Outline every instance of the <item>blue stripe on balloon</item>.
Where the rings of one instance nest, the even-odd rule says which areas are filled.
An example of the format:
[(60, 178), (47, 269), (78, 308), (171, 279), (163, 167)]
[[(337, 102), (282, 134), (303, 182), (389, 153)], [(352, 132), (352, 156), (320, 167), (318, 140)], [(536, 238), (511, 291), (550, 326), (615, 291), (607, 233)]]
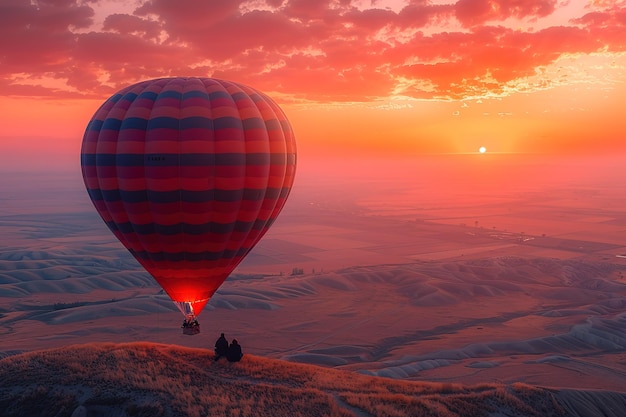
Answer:
[(133, 92), (126, 92), (128, 93), (124, 94), (123, 99), (129, 101), (129, 102), (133, 102), (137, 97), (138, 96), (137, 93)]
[(280, 122), (276, 119), (265, 120), (265, 126), (268, 131), (279, 130), (283, 129)]
[(266, 124), (264, 120), (260, 118), (247, 118), (249, 119), (245, 119), (241, 120), (243, 127), (244, 130), (257, 129), (266, 129)]
[(290, 192), (290, 188), (289, 188), (283, 187), (285, 188), (281, 188), (280, 193), (280, 198), (287, 198)]
[(241, 248), (237, 250), (226, 250), (219, 252), (211, 252), (207, 251), (201, 252), (178, 252), (174, 253), (162, 252), (158, 252), (136, 251), (130, 250), (131, 254), (137, 258), (148, 260), (155, 262), (174, 262), (189, 261), (193, 262), (206, 261), (217, 261), (223, 259), (231, 259), (237, 257), (244, 257), (250, 250), (250, 248)]
[(157, 99), (155, 100), (157, 101), (161, 99), (166, 99), (171, 98), (179, 100), (183, 99), (182, 98), (182, 93), (178, 91), (171, 90), (167, 90), (165, 91), (161, 91), (158, 95)]
[(221, 90), (219, 91), (214, 91), (209, 93), (208, 95), (210, 100), (219, 99), (228, 99), (229, 101), (233, 101), (233, 99), (231, 95), (226, 91)]
[(112, 118), (108, 118), (104, 120), (102, 127), (102, 129), (113, 130), (119, 130), (123, 122), (119, 119)]
[(246, 93), (242, 92), (236, 92), (231, 95), (231, 96), (234, 101), (240, 100), (242, 99), (246, 99), (249, 97)]
[(114, 130), (137, 129), (147, 130), (164, 128), (169, 129), (182, 130), (195, 128), (196, 129), (207, 129), (211, 130), (228, 129), (241, 129), (245, 130), (258, 129), (277, 130), (283, 128), (278, 120), (272, 119), (265, 121), (260, 118), (250, 118), (242, 120), (234, 117), (224, 117), (212, 119), (199, 116), (180, 119), (172, 117), (163, 116), (149, 119), (145, 119), (136, 117), (129, 117), (122, 120), (114, 118), (107, 118), (103, 121), (97, 120), (91, 120), (86, 130), (99, 131), (103, 129)]
[(81, 161), (84, 166), (118, 166), (122, 167), (145, 166), (218, 166), (273, 165), (290, 165), (295, 164), (295, 154), (259, 153), (196, 153), (174, 154), (106, 154), (102, 153), (96, 154), (88, 154), (86, 153), (81, 155)]
[(153, 101), (155, 101), (158, 95), (157, 93), (150, 91), (142, 91), (137, 97), (137, 99), (145, 99)]
[(190, 117), (184, 118), (180, 120), (180, 129), (182, 130), (195, 128), (196, 129), (202, 129), (213, 130), (213, 121), (212, 119), (199, 116), (194, 117)]
[(108, 99), (107, 101), (112, 101), (110, 102), (117, 103), (123, 96), (123, 95), (119, 93), (116, 94)]
[(88, 124), (87, 128), (85, 129), (88, 131), (99, 131), (101, 130), (103, 125), (103, 121), (101, 120), (92, 119)]
[(222, 117), (213, 120), (215, 130), (226, 129), (242, 129), (242, 123), (241, 119), (233, 117)]
[(130, 204), (147, 202), (161, 204), (179, 202), (189, 203), (224, 202), (249, 201), (274, 200), (280, 198), (285, 198), (289, 192), (289, 188), (284, 188), (250, 189), (227, 190), (215, 189), (210, 189), (201, 191), (179, 190), (164, 191), (142, 190), (137, 190), (131, 191), (115, 189), (109, 190), (103, 190), (96, 188), (87, 190), (91, 199), (95, 201), (115, 202), (122, 201)]
[(143, 118), (135, 117), (128, 117), (123, 120), (120, 127), (120, 130), (131, 129), (147, 130), (146, 129), (149, 121)]
[(111, 231), (124, 234), (135, 233), (139, 235), (145, 235), (156, 234), (169, 236), (178, 234), (199, 235), (211, 233), (220, 234), (229, 234), (233, 232), (248, 232), (251, 230), (259, 230), (265, 227), (267, 222), (256, 220), (248, 222), (239, 221), (228, 223), (209, 222), (201, 224), (197, 224), (179, 223), (171, 225), (165, 225), (156, 223), (138, 224), (129, 222), (117, 223), (113, 221), (105, 222)]
[(178, 118), (168, 117), (156, 117), (148, 120), (147, 122), (147, 126), (146, 130), (158, 129), (161, 128), (178, 130), (179, 128), (180, 121)]
[[(146, 120), (147, 126), (147, 130), (161, 128), (176, 129), (199, 128), (216, 129), (214, 130), (232, 128), (239, 129), (248, 127), (249, 128), (265, 127), (262, 119), (258, 118), (247, 119), (243, 121), (234, 117), (224, 117), (215, 119), (211, 119), (202, 117), (193, 117), (180, 119), (173, 117), (157, 117)], [(106, 128), (114, 130), (124, 129), (126, 125), (123, 125), (121, 120), (112, 118), (107, 118), (104, 122)]]
[(190, 98), (200, 98), (209, 99), (209, 95), (205, 92), (207, 91), (196, 90), (192, 90), (194, 91), (188, 91), (184, 93), (183, 92), (182, 99), (184, 100)]

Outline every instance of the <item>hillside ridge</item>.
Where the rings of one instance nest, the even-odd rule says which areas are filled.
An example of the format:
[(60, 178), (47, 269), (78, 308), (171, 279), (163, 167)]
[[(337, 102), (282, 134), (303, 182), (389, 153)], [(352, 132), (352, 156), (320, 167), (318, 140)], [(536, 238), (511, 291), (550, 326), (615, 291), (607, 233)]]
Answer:
[(232, 363), (222, 360), (216, 362), (212, 351), (175, 345), (140, 342), (126, 343), (92, 343), (16, 354), (0, 359), (0, 408), (4, 417), (30, 415), (68, 417), (109, 416), (261, 416), (278, 415), (301, 416), (434, 416), (447, 417), (510, 416), (617, 417), (626, 414), (626, 392), (545, 388), (518, 383), (510, 385), (496, 384), (465, 385), (449, 383), (412, 382), (365, 375), (350, 371), (325, 368), (246, 354), (240, 363)]

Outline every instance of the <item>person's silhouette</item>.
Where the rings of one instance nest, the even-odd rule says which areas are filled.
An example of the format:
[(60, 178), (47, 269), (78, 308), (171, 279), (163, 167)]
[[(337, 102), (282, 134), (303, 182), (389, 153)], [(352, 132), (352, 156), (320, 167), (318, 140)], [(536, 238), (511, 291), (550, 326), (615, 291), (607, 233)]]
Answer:
[(233, 339), (233, 340), (228, 348), (227, 357), (228, 361), (231, 362), (239, 362), (243, 356), (243, 355), (241, 347), (236, 339)]
[(229, 348), (229, 345), (227, 340), (222, 332), (220, 337), (219, 337), (215, 343), (215, 361), (219, 360), (222, 356), (227, 356)]

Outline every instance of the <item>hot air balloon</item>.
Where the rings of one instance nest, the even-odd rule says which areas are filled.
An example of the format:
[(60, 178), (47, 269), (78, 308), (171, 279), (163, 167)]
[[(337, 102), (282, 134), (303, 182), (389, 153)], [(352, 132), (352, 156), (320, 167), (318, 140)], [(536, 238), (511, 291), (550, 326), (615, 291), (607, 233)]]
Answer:
[[(95, 208), (111, 231), (161, 286), (185, 316), (185, 323), (197, 323), (196, 318), (219, 287), (269, 229), (284, 206), (293, 183), (296, 169), (296, 144), (292, 129), (284, 113), (272, 99), (253, 88), (233, 82), (210, 78), (179, 77), (148, 80), (124, 88), (104, 102), (89, 122), (82, 141), (81, 164), (84, 183)], [(182, 329), (185, 334), (198, 333), (199, 327)]]

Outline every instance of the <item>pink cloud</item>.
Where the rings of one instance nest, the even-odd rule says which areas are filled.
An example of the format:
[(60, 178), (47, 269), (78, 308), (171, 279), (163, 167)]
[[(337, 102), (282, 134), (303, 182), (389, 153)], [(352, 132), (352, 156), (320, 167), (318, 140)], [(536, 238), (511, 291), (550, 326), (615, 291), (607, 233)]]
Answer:
[(1, 72), (5, 73), (38, 71), (52, 72), (60, 70), (71, 54), (72, 46), (75, 40), (75, 35), (70, 32), (69, 28), (86, 28), (92, 23), (93, 10), (88, 7), (75, 5), (71, 2), (42, 2), (36, 7), (27, 0), (0, 3), (0, 37), (6, 41), (0, 43)]
[(1, 25), (0, 30), (4, 31), (21, 30), (29, 28), (33, 29), (49, 31), (57, 31), (64, 30), (71, 26), (78, 28), (85, 28), (91, 25), (94, 13), (90, 7), (78, 4), (75, 0), (43, 1), (39, 1), (36, 5), (27, 0), (15, 0), (13, 1), (4, 1), (0, 6), (0, 21)]
[(205, 30), (215, 25), (230, 19), (239, 14), (239, 6), (242, 1), (230, 0), (207, 1), (185, 0), (174, 1), (164, 0), (148, 0), (135, 10), (135, 14), (139, 16), (146, 16), (150, 14), (158, 16), (159, 20), (162, 24), (164, 29), (173, 35), (186, 34), (201, 30)]
[(626, 8), (615, 8), (617, 7), (600, 12), (589, 13), (572, 22), (585, 26), (591, 37), (606, 45), (608, 50), (613, 51), (622, 51), (626, 50)]
[(397, 15), (393, 12), (389, 10), (376, 9), (363, 10), (365, 11), (352, 10), (345, 13), (342, 17), (343, 22), (351, 24), (359, 31), (369, 33), (381, 29), (395, 20)]
[(432, 21), (437, 22), (442, 17), (446, 17), (454, 11), (453, 6), (447, 5), (441, 5), (437, 6), (429, 5), (423, 1), (417, 1), (419, 2), (414, 2), (401, 10), (398, 15), (398, 26), (407, 28), (416, 27), (422, 27)]
[[(484, 25), (511, 17), (536, 18), (552, 13), (558, 5), (554, 0), (472, 0), (459, 0), (456, 5), (434, 6), (420, 0), (413, 2), (397, 13), (383, 8), (360, 10), (343, 1), (338, 6), (330, 1), (312, 2), (302, 0), (272, 1), (273, 10), (240, 11), (240, 1), (191, 1), (150, 0), (139, 6), (133, 15), (117, 13), (106, 17), (101, 31), (75, 30), (89, 28), (94, 16), (93, 9), (71, 0), (39, 2), (37, 7), (25, 0), (0, 4), (0, 36), (14, 41), (0, 43), (0, 80), (4, 80), (6, 94), (17, 91), (34, 91), (11, 81), (14, 73), (31, 77), (55, 77), (87, 96), (110, 94), (111, 89), (141, 79), (174, 75), (215, 76), (253, 84), (258, 87), (312, 100), (362, 100), (390, 94), (397, 86), (397, 77), (407, 80), (405, 94), (423, 98), (454, 97), (498, 90), (505, 83), (534, 73), (537, 66), (548, 65), (564, 53), (587, 53), (600, 50), (626, 51), (626, 9), (617, 7), (593, 11), (573, 21), (571, 26), (553, 27), (534, 32), (522, 32), (499, 25)], [(454, 21), (454, 15), (471, 30), (433, 32), (432, 26), (446, 20)], [(78, 93), (44, 88), (36, 91), (61, 97)], [(385, 39), (382, 33), (402, 33), (405, 38)], [(103, 74), (109, 75), (106, 84), (102, 84)]]
[(465, 26), (471, 26), (485, 23), (489, 21), (502, 20), (512, 17), (520, 18), (529, 17), (541, 17), (546, 16), (554, 12), (557, 2), (556, 0), (460, 0), (455, 4), (456, 16)]
[(151, 21), (135, 16), (124, 14), (114, 14), (106, 17), (103, 26), (103, 30), (108, 31), (113, 31), (125, 35), (129, 35), (136, 34), (140, 36), (151, 40), (155, 40), (159, 37), (161, 29), (160, 25), (156, 22)]
[(592, 52), (601, 48), (602, 44), (589, 36), (585, 30), (572, 27), (553, 27), (534, 33), (526, 33), (500, 27), (484, 27), (469, 33), (444, 33), (428, 37), (416, 38), (412, 44), (405, 46), (405, 50), (391, 51), (401, 57), (410, 54), (409, 49), (423, 61), (439, 61), (435, 63), (421, 63), (409, 65), (399, 65), (396, 72), (410, 78), (430, 80), (438, 86), (438, 90), (444, 92), (453, 97), (460, 97), (468, 90), (478, 93), (485, 90), (497, 92), (501, 90), (503, 83), (522, 77), (533, 75), (536, 67), (547, 65), (564, 53), (585, 52)]

